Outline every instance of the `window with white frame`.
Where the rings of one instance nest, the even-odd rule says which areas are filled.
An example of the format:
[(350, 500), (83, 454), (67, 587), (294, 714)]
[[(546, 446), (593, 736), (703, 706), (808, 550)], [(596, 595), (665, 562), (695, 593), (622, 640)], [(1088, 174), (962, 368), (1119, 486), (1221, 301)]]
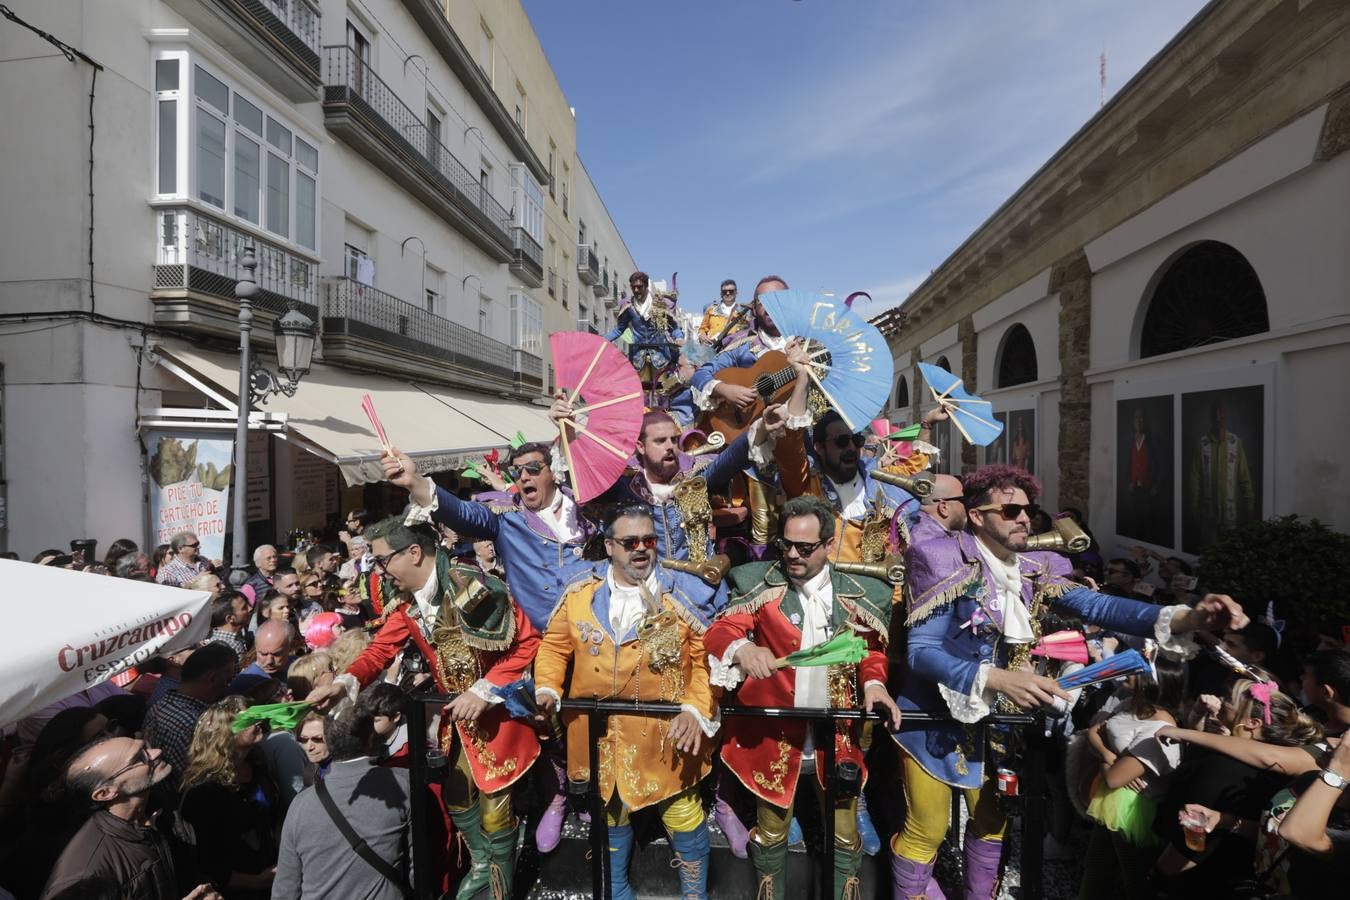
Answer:
[(544, 241), (543, 226), (544, 218), (543, 197), (542, 189), (523, 163), (511, 163), (509, 167), (512, 185), (512, 204), (515, 216), (515, 224), (520, 227), (536, 241), (542, 245)]
[(442, 290), (443, 272), (430, 265), (426, 265), (424, 271), (424, 291), (425, 307), (428, 312), (438, 316), (443, 315)]
[(224, 216), (256, 226), (310, 250), (317, 250), (319, 150), (293, 130), (283, 117), (206, 66), (185, 51), (165, 51), (155, 59), (156, 191), (159, 197), (190, 197), (216, 209)]
[(565, 218), (569, 216), (569, 192), (570, 170), (568, 165), (564, 162), (562, 166), (561, 184), (560, 187), (562, 196), (560, 201), (562, 212)]
[(485, 336), (491, 336), (492, 320), (492, 302), (490, 298), (480, 294), (479, 299), (478, 322), (478, 329), (479, 333)]
[(373, 286), (375, 277), (375, 265), (373, 259), (362, 249), (349, 243), (344, 246), (344, 273), (349, 279), (368, 286)]
[(541, 355), (543, 330), (543, 308), (539, 303), (523, 293), (512, 293), (511, 298), (511, 344), (513, 348), (533, 354), (537, 356)]

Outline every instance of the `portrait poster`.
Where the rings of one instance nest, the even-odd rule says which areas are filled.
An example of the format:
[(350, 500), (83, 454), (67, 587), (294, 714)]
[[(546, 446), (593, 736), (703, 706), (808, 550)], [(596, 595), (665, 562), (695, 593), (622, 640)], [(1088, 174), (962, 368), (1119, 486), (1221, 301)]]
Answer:
[(993, 419), (1003, 426), (1003, 432), (985, 448), (985, 464), (1005, 464), (1008, 458), (1007, 454), (1008, 428), (1008, 413), (1005, 411), (993, 412)]
[(154, 485), (150, 493), (152, 544), (166, 544), (179, 532), (191, 532), (199, 538), (199, 557), (206, 560), (222, 560), (233, 467), (233, 437), (204, 437), (196, 434), (153, 431), (146, 434), (146, 442), (150, 449), (149, 472)]
[(1260, 520), (1263, 516), (1264, 414), (1264, 386), (1258, 385), (1182, 394), (1182, 551), (1200, 554), (1224, 531)]
[(1116, 443), (1116, 533), (1163, 547), (1173, 547), (1175, 534), (1174, 509), (1174, 450), (1175, 446), (1174, 399), (1172, 394), (1121, 400), (1117, 403)]
[(1007, 460), (1010, 465), (1023, 469), (1029, 473), (1035, 474), (1036, 470), (1035, 442), (1036, 436), (1034, 409), (1009, 411), (1005, 436), (1008, 456)]

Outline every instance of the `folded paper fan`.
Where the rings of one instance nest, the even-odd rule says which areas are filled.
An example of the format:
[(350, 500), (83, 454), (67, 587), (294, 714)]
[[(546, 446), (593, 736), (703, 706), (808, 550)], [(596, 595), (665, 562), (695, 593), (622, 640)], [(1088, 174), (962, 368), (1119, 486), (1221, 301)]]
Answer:
[(1151, 667), (1147, 660), (1136, 650), (1133, 649), (1114, 655), (1063, 677), (1057, 680), (1058, 685), (1065, 690), (1070, 690), (1120, 678), (1135, 674), (1151, 672)]
[(844, 665), (857, 664), (863, 660), (868, 652), (865, 640), (855, 633), (848, 631), (838, 635), (826, 642), (794, 652), (775, 661), (775, 668)]
[(1085, 665), (1089, 662), (1089, 656), (1086, 641), (1081, 632), (1070, 629), (1044, 636), (1040, 642), (1032, 649), (1031, 654), (1053, 659), (1079, 663)]
[(236, 735), (256, 723), (267, 722), (274, 729), (290, 731), (297, 726), (311, 707), (310, 703), (303, 701), (284, 703), (255, 705), (237, 714), (231, 725), (231, 731)]

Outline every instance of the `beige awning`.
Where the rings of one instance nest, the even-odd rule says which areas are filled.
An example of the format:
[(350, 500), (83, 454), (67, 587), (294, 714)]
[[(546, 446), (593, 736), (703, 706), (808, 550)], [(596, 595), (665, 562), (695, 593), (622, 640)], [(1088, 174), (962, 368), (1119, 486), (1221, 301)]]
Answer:
[[(393, 377), (358, 373), (316, 363), (300, 384), (295, 396), (273, 395), (260, 409), (288, 416), (284, 437), (339, 466), (348, 485), (382, 481), (381, 447), (361, 407), (362, 395), (369, 393), (391, 443), (417, 460), (420, 471), (434, 472), (461, 468), (480, 461), (483, 454), (495, 449), (505, 449), (518, 431), (528, 440), (551, 440), (556, 434), (544, 408), (521, 401), (498, 398), (438, 385), (411, 382)], [(173, 340), (159, 344), (155, 352), (198, 379), (233, 406), (238, 390), (238, 355), (200, 350)]]

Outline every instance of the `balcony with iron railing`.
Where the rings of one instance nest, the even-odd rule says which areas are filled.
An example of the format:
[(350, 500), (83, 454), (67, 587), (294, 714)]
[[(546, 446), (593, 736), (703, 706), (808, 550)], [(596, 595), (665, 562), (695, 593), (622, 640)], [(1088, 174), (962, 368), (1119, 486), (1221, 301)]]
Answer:
[(512, 216), (480, 182), (350, 46), (326, 46), (323, 109), (327, 127), (445, 219), (497, 262), (510, 263), (515, 256)]
[(233, 289), (242, 272), (241, 261), (245, 247), (255, 247), (257, 259), (255, 277), (259, 290), (254, 299), (255, 340), (271, 342), (270, 320), (284, 313), (293, 300), (308, 317), (316, 317), (318, 257), (263, 236), (259, 232), (181, 202), (155, 207), (155, 254), (151, 295), (154, 323), (227, 338), (238, 334), (237, 303)]
[[(345, 278), (324, 278), (321, 317), (324, 360), (368, 369), (377, 368), (392, 372), (467, 386), (480, 390), (516, 390), (518, 382), (529, 381), (532, 395), (542, 382), (541, 364), (529, 369), (532, 355), (513, 350), (510, 346), (376, 288)], [(517, 365), (527, 365), (526, 372), (520, 372)]]
[(234, 58), (251, 73), (265, 80), (289, 99), (298, 102), (313, 101), (320, 83), (321, 13), (318, 4), (309, 0), (166, 0), (167, 4)]
[(586, 244), (578, 244), (576, 266), (578, 277), (584, 285), (594, 285), (599, 283), (601, 277), (598, 257), (591, 246)]
[(541, 245), (522, 227), (517, 225), (512, 228), (513, 244), (513, 257), (509, 265), (509, 271), (525, 284), (537, 288), (543, 284), (543, 251)]

